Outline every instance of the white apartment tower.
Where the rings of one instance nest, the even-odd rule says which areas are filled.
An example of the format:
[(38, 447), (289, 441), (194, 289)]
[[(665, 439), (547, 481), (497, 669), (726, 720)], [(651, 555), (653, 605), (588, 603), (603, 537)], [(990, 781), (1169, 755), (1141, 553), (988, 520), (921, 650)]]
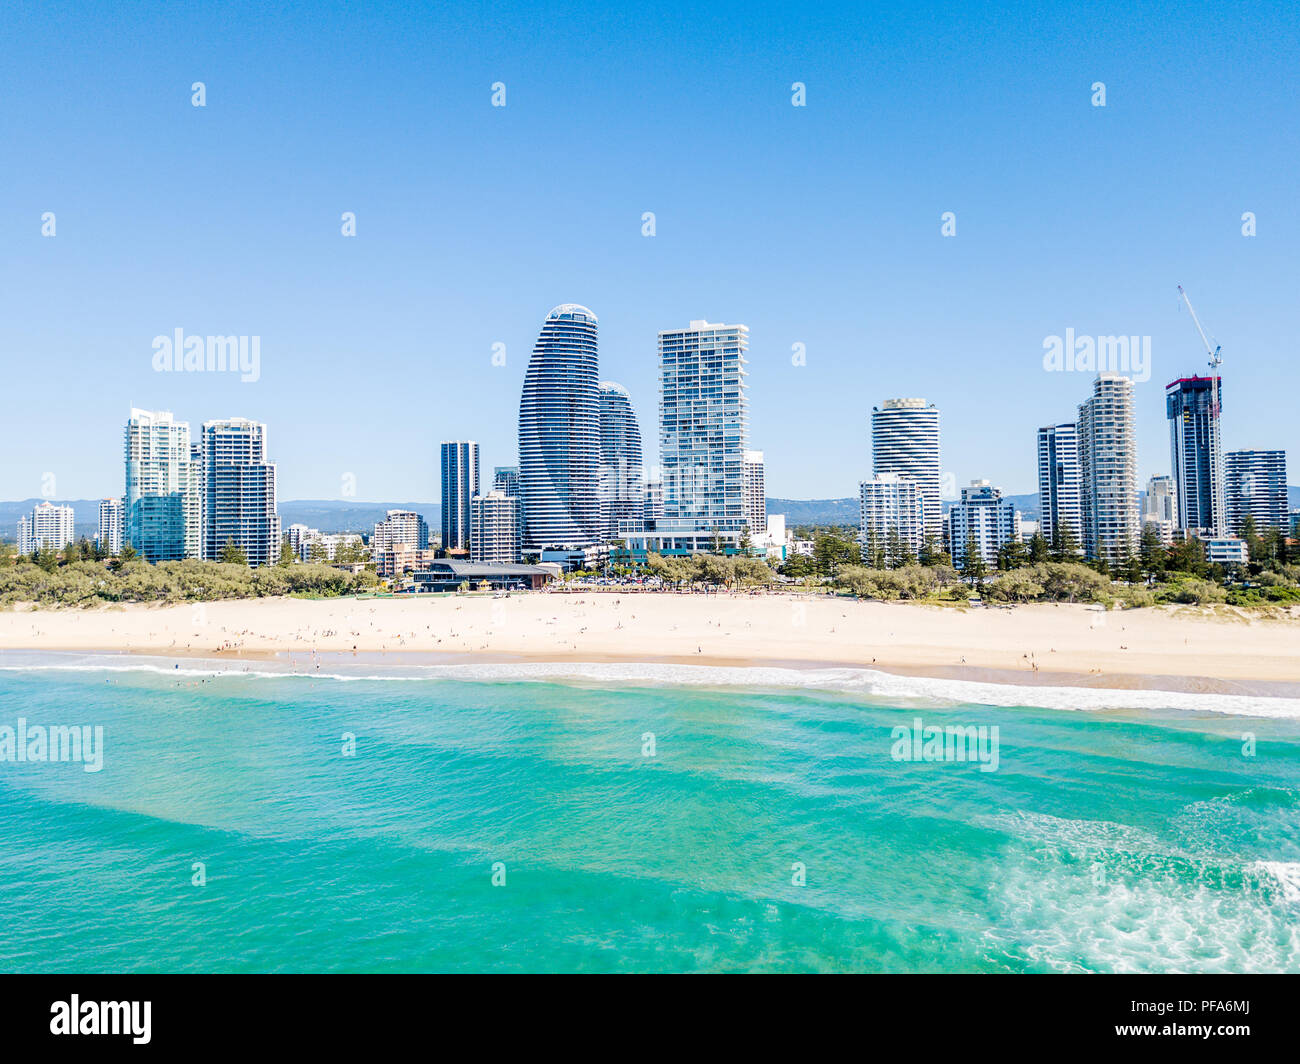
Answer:
[(520, 512), (516, 498), (498, 490), (493, 490), (484, 495), (476, 495), (471, 501), (470, 536), (469, 542), (470, 560), (477, 563), (499, 563), (512, 564), (518, 562), (522, 547)]
[(1147, 525), (1154, 525), (1163, 545), (1168, 546), (1173, 543), (1177, 520), (1176, 492), (1174, 478), (1169, 475), (1152, 476), (1148, 482), (1146, 492), (1141, 505), (1141, 523), (1144, 530)]
[(1075, 541), (1082, 544), (1083, 536), (1077, 427), (1073, 422), (1039, 428), (1037, 439), (1040, 532), (1048, 544), (1054, 544), (1058, 533), (1063, 525), (1067, 525)]
[(1238, 536), (1247, 517), (1253, 518), (1257, 533), (1273, 528), (1288, 530), (1288, 495), (1285, 450), (1230, 451), (1226, 457), (1226, 509), (1229, 532)]
[(251, 567), (275, 564), (279, 559), (281, 548), (281, 525), (277, 510), (276, 465), (267, 460), (266, 426), (262, 423), (240, 418), (206, 421), (201, 430), (200, 456), (203, 491), (203, 558), (217, 561), (224, 547), (231, 542), (244, 553)]
[(28, 516), (21, 517), (17, 525), (18, 553), (22, 555), (30, 555), (41, 549), (60, 550), (72, 543), (74, 538), (74, 509), (70, 506), (59, 506), (46, 501), (37, 505)]
[(1177, 524), (1176, 494), (1173, 476), (1160, 474), (1149, 479), (1142, 507), (1142, 516), (1144, 523), (1148, 521), (1159, 522), (1166, 521)]
[(96, 543), (103, 552), (115, 556), (121, 553), (124, 537), (124, 509), (122, 500), (118, 498), (107, 498), (100, 501), (98, 513), (98, 530), (96, 536)]
[(767, 532), (767, 512), (765, 490), (765, 474), (764, 451), (745, 451), (743, 461), (743, 476), (746, 517), (749, 525), (749, 530), (752, 535), (761, 535)]
[(391, 550), (398, 547), (404, 547), (414, 550), (426, 550), (429, 545), (429, 536), (427, 523), (419, 513), (411, 511), (388, 510), (384, 520), (376, 524), (370, 543), (372, 554)]
[(176, 422), (170, 412), (132, 409), (124, 434), (125, 477), (124, 508), (124, 539), (149, 562), (199, 558), (202, 554), (202, 520), (201, 469), (192, 448), (188, 422)]
[(881, 473), (860, 484), (860, 544), (864, 559), (870, 564), (875, 550), (886, 551), (886, 565), (894, 564), (889, 552), (893, 532), (897, 535), (899, 544), (913, 560), (920, 552), (924, 535), (924, 497), (920, 483), (910, 476), (894, 473)]
[(693, 320), (686, 329), (659, 332), (658, 341), (661, 368), (660, 417), (660, 445), (664, 490), (664, 523), (684, 529), (740, 534), (746, 526), (747, 514), (744, 486), (744, 459), (748, 437), (745, 356), (748, 345), (748, 327)]
[(664, 518), (664, 487), (662, 479), (646, 482), (645, 490), (644, 516), (647, 521), (658, 521)]
[(1092, 397), (1079, 407), (1077, 423), (1083, 529), (1082, 540), (1087, 556), (1092, 559), (1103, 558), (1111, 564), (1123, 562), (1137, 552), (1140, 534), (1138, 495), (1136, 427), (1133, 380), (1118, 374), (1104, 373), (1094, 380)]
[(999, 550), (1021, 538), (1020, 517), (1011, 501), (1002, 499), (1001, 491), (986, 480), (976, 480), (968, 487), (962, 489), (960, 500), (952, 505), (947, 515), (948, 535), (954, 567), (965, 570), (968, 552), (978, 554), (987, 570), (995, 567)]
[(924, 526), (926, 535), (938, 536), (942, 529), (940, 493), (940, 416), (937, 407), (920, 398), (886, 399), (881, 407), (874, 408), (872, 414), (872, 470), (874, 474), (891, 473), (909, 476), (920, 485), (924, 508)]

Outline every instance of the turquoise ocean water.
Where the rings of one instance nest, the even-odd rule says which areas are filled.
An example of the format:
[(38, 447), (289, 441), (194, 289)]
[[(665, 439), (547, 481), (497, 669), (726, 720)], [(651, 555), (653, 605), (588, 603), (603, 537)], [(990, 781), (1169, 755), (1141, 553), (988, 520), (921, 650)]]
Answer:
[[(0, 725), (102, 725), (105, 757), (99, 773), (71, 764), (0, 762), (0, 971), (1300, 971), (1300, 702), (993, 688), (857, 673), (622, 668), (332, 669), (337, 675), (215, 674), (201, 663), (0, 654)], [(892, 728), (922, 724), (999, 727), (999, 767), (894, 760)]]

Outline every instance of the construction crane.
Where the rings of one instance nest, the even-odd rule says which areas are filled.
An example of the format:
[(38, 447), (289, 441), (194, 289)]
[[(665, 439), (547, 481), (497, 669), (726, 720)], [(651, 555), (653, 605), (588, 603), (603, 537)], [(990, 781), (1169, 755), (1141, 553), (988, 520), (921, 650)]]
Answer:
[(1215, 345), (1211, 348), (1211, 342), (1204, 331), (1185, 291), (1182, 286), (1178, 285), (1178, 291), (1190, 314), (1209, 356), (1209, 365), (1212, 371), (1216, 370), (1222, 365), (1221, 345)]
[[(1213, 447), (1214, 439), (1213, 424), (1220, 421), (1221, 406), (1219, 394), (1219, 369), (1222, 364), (1221, 345), (1213, 345), (1207, 336), (1183, 287), (1179, 283), (1177, 287), (1181, 299), (1185, 303), (1203, 343), (1209, 359), (1212, 397), (1210, 429), (1211, 437), (1209, 442)], [(1211, 458), (1217, 483), (1214, 484), (1215, 532), (1219, 535), (1226, 534), (1226, 522), (1221, 442), (1219, 447), (1212, 450)]]

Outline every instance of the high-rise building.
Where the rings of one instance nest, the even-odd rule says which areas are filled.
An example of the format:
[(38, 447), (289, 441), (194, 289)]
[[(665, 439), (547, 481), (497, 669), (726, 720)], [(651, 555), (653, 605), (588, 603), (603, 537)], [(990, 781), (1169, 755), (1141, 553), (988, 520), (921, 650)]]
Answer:
[(644, 519), (644, 496), (641, 433), (626, 388), (613, 382), (603, 381), (599, 386), (601, 460), (600, 477), (601, 524), (606, 536), (613, 536), (626, 522), (638, 526)]
[(470, 546), (470, 511), (472, 498), (479, 493), (479, 445), (473, 441), (446, 441), (441, 443), (441, 545), (444, 551), (468, 550)]
[(1140, 535), (1137, 477), (1137, 451), (1133, 380), (1118, 374), (1102, 373), (1094, 380), (1092, 397), (1079, 407), (1077, 424), (1083, 533), (1081, 537), (1087, 557), (1094, 559), (1100, 557), (1112, 563), (1125, 561), (1137, 552)]
[(404, 547), (414, 550), (427, 550), (429, 546), (428, 524), (421, 514), (412, 511), (388, 510), (384, 520), (376, 524), (370, 543), (372, 552), (386, 551), (399, 547)]
[(938, 536), (942, 529), (940, 490), (941, 479), (940, 458), (940, 416), (937, 407), (920, 398), (899, 398), (885, 400), (881, 407), (874, 408), (872, 414), (872, 470), (874, 474), (893, 473), (909, 476), (920, 485), (925, 511), (924, 518), (925, 534)]
[(1166, 409), (1170, 427), (1171, 457), (1175, 488), (1178, 524), (1181, 529), (1220, 537), (1226, 535), (1227, 522), (1221, 432), (1222, 378), (1194, 376), (1173, 381), (1166, 387)]
[(497, 491), (513, 499), (517, 513), (517, 533), (520, 538), (519, 548), (516, 560), (521, 557), (523, 529), (524, 525), (519, 477), (519, 470), (517, 466), (497, 466), (494, 470), (492, 490)]
[(884, 551), (887, 566), (898, 560), (890, 556), (893, 544), (901, 547), (912, 560), (920, 553), (924, 534), (924, 499), (921, 486), (913, 477), (894, 473), (881, 473), (860, 484), (860, 542), (863, 558), (871, 565), (876, 551)]
[(694, 319), (687, 328), (659, 333), (661, 395), (660, 402), (660, 454), (664, 485), (664, 522), (684, 529), (742, 534), (747, 523), (743, 464), (747, 443), (746, 351), (748, 346), (748, 326), (716, 324)]
[(655, 521), (662, 520), (664, 516), (664, 486), (662, 480), (647, 481), (645, 488), (645, 503), (644, 516), (647, 521)]
[(95, 541), (100, 550), (110, 555), (115, 556), (121, 553), (124, 539), (124, 508), (121, 498), (107, 498), (100, 501), (98, 512), (98, 528)]
[(519, 470), (517, 466), (496, 466), (494, 472), (492, 490), (500, 491), (509, 496), (518, 497), (520, 493), (519, 484)]
[(1174, 479), (1169, 474), (1150, 477), (1141, 506), (1141, 526), (1145, 529), (1147, 525), (1155, 526), (1163, 545), (1171, 545), (1174, 539), (1174, 531), (1177, 527), (1177, 512)]
[(765, 470), (764, 451), (745, 451), (743, 462), (745, 511), (751, 535), (757, 536), (767, 532), (767, 511), (765, 489)]
[(277, 511), (276, 464), (267, 460), (267, 436), (265, 424), (241, 418), (206, 421), (201, 428), (200, 455), (203, 496), (203, 558), (217, 560), (226, 546), (231, 543), (244, 554), (250, 567), (275, 564), (279, 560), (281, 548), (281, 522)]
[(1168, 475), (1157, 475), (1149, 479), (1142, 507), (1142, 521), (1163, 521), (1176, 522), (1177, 516), (1175, 489), (1173, 477)]
[(35, 507), (30, 514), (19, 519), (17, 527), (18, 551), (19, 555), (30, 555), (41, 549), (60, 550), (72, 543), (74, 538), (74, 509), (70, 506), (59, 506), (45, 500)]
[(1040, 427), (1037, 435), (1040, 533), (1048, 544), (1055, 544), (1057, 535), (1063, 526), (1068, 526), (1075, 542), (1082, 544), (1083, 533), (1080, 494), (1077, 430), (1074, 422)]
[(951, 506), (947, 515), (948, 537), (954, 566), (961, 571), (965, 569), (969, 549), (977, 553), (987, 569), (995, 568), (1000, 549), (1021, 539), (1020, 516), (1011, 500), (1003, 500), (1001, 491), (986, 480), (976, 480), (968, 487), (962, 489), (960, 500)]
[(485, 495), (476, 495), (471, 502), (470, 537), (470, 560), (474, 562), (502, 563), (513, 564), (520, 560), (521, 540), (517, 499), (494, 489)]
[(175, 422), (171, 413), (132, 409), (124, 434), (125, 474), (124, 512), (126, 541), (150, 563), (202, 557), (202, 477), (200, 464), (194, 457), (188, 422)]
[(1285, 532), (1289, 528), (1286, 456), (1285, 450), (1230, 451), (1226, 456), (1225, 490), (1227, 523), (1232, 535), (1239, 535), (1245, 518), (1252, 516), (1257, 533), (1274, 527)]
[(532, 551), (589, 547), (603, 539), (599, 503), (600, 434), (597, 318), (587, 307), (565, 303), (551, 310), (539, 334), (526, 372), (519, 409), (520, 490), (524, 520), (524, 549)]

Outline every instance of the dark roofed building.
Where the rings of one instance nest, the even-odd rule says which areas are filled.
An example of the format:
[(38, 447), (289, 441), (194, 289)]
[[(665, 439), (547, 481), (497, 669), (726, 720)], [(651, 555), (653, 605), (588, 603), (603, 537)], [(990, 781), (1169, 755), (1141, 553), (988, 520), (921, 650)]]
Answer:
[(465, 583), (475, 590), (485, 584), (493, 590), (538, 590), (558, 577), (559, 566), (489, 563), (480, 563), (448, 558), (433, 561), (414, 572), (413, 577), (417, 591), (424, 592), (456, 591)]

